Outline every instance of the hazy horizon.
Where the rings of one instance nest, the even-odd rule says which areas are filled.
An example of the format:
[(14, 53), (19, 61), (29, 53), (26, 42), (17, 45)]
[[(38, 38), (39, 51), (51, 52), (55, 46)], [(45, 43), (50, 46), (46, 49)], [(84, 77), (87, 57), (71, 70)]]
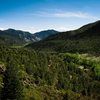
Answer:
[(94, 22), (100, 19), (100, 14), (97, 12), (100, 10), (99, 3), (100, 5), (100, 1), (98, 0), (61, 0), (2, 0), (4, 1), (0, 1), (0, 30), (4, 30), (9, 28), (13, 28), (13, 29), (26, 31), (34, 33), (40, 31), (53, 29), (59, 31), (64, 31), (73, 30), (78, 28), (84, 25), (89, 23)]

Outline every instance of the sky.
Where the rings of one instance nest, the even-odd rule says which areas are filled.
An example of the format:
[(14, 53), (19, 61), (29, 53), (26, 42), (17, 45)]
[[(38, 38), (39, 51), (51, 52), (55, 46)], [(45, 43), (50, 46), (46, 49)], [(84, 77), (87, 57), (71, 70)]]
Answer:
[(73, 30), (78, 28), (88, 23), (94, 22), (100, 19), (100, 12), (99, 14), (100, 8), (100, 0), (0, 0), (0, 29), (2, 30), (10, 28), (32, 32), (32, 33), (44, 30), (53, 29), (57, 30), (58, 31), (64, 31)]

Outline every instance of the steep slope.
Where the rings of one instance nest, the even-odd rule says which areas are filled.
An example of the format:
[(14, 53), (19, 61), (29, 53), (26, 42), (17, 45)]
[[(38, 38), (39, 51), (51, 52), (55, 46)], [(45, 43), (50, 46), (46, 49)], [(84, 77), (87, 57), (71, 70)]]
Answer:
[(46, 31), (37, 32), (33, 35), (35, 36), (41, 39), (41, 40), (47, 38), (49, 36), (59, 33), (58, 31), (52, 30), (44, 30)]
[(100, 41), (100, 21), (95, 22), (90, 24), (88, 24), (76, 30), (72, 31), (65, 32), (51, 36), (39, 42), (35, 43), (33, 43), (26, 46), (32, 48), (33, 48), (37, 50), (48, 51), (64, 52), (68, 51), (69, 52), (77, 52), (88, 53), (86, 52), (91, 53), (96, 53), (94, 52), (99, 53), (100, 51), (100, 45), (99, 47)]
[(0, 43), (3, 44), (11, 45), (16, 44), (21, 44), (29, 42), (34, 42), (38, 41), (38, 38), (34, 36), (32, 36), (34, 35), (28, 32), (20, 31), (21, 30), (8, 29), (9, 30), (0, 31)]
[(34, 37), (32, 33), (19, 30), (9, 29), (4, 31), (6, 32), (10, 35), (14, 37), (20, 38), (21, 39), (25, 41), (37, 41), (37, 38), (35, 36)]
[(32, 33), (19, 30), (12, 29), (8, 29), (8, 30), (1, 31), (0, 29), (0, 44), (12, 45), (16, 44), (20, 45), (21, 44), (33, 42), (36, 42), (46, 38), (49, 36), (54, 35), (52, 34), (57, 34), (58, 32), (54, 30), (47, 30), (39, 32), (32, 34)]

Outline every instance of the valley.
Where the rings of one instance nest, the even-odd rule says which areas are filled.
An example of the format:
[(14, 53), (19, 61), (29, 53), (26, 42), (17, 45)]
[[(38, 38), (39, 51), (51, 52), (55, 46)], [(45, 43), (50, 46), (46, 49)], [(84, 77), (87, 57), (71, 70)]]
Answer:
[[(3, 31), (0, 32), (0, 38), (3, 38), (0, 41), (0, 94), (0, 100), (99, 100), (100, 98), (100, 50), (99, 46), (100, 42), (100, 21), (98, 21), (84, 26), (78, 29), (77, 30), (52, 34), (49, 33), (48, 37), (44, 37), (43, 39), (35, 41), (36, 42), (33, 41), (34, 35), (34, 34), (27, 33), (23, 33), (23, 31), (17, 31), (13, 30)], [(44, 36), (41, 33), (40, 31), (40, 35), (40, 36)], [(29, 39), (27, 42), (25, 40), (26, 38)], [(21, 37), (23, 38), (19, 38), (19, 33)], [(14, 39), (14, 41), (11, 40)]]

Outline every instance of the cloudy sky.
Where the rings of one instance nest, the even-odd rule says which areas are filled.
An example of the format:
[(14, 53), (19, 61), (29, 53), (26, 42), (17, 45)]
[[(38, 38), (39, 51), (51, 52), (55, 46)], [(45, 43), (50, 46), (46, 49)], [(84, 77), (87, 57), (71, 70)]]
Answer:
[(85, 24), (96, 21), (100, 19), (100, 12), (99, 14), (100, 8), (100, 0), (0, 0), (0, 29), (6, 29), (10, 28), (19, 29), (21, 30), (33, 32), (33, 33), (38, 31), (50, 29), (54, 29), (60, 31), (64, 31), (76, 29), (80, 27)]

